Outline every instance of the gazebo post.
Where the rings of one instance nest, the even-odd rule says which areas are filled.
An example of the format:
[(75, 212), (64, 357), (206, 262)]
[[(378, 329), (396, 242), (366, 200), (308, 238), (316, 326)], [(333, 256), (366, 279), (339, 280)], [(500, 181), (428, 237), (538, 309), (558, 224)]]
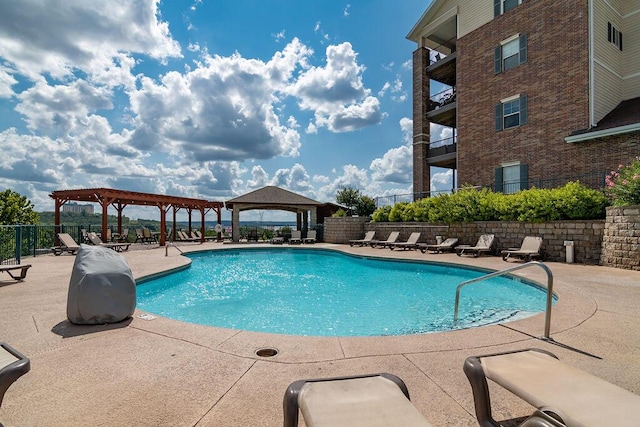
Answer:
[[(217, 224), (221, 224), (222, 223), (221, 214), (221, 208), (218, 208), (216, 209), (217, 213)], [(224, 239), (222, 239), (222, 234), (223, 233), (219, 232), (217, 234), (217, 241), (220, 242)]]

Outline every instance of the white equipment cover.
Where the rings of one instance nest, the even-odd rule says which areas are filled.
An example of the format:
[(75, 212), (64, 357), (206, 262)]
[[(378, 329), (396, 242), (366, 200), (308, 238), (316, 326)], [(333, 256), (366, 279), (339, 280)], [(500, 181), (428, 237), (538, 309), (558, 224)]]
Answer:
[(134, 312), (136, 304), (136, 284), (130, 268), (122, 255), (108, 248), (81, 244), (76, 257), (69, 285), (67, 305), (67, 316), (70, 322), (77, 324), (94, 324), (117, 323), (131, 316)]

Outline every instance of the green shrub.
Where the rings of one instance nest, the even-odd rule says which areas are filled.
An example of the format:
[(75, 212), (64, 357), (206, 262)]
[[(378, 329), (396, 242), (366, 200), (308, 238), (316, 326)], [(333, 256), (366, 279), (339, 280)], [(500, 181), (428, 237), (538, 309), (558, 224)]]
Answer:
[(630, 164), (626, 166), (620, 165), (616, 171), (612, 171), (605, 179), (607, 194), (614, 206), (619, 206), (640, 204), (640, 156), (637, 156), (635, 160)]
[(392, 206), (388, 205), (390, 206), (384, 206), (377, 209), (372, 215), (372, 220), (375, 222), (388, 222), (389, 220), (389, 215), (392, 208)]
[(388, 217), (389, 222), (402, 222), (403, 220), (404, 206), (410, 203), (404, 202), (399, 202), (394, 205), (391, 209), (389, 215), (389, 219)]
[(470, 187), (465, 187), (452, 194), (442, 194), (410, 203), (404, 202), (378, 209), (373, 215), (373, 221), (409, 222), (414, 221), (448, 224), (466, 222), (499, 220), (506, 221), (539, 222), (558, 220), (593, 219), (604, 219), (607, 200), (601, 191), (590, 189), (577, 182), (570, 182), (563, 187), (552, 189), (540, 189), (534, 188), (513, 194), (496, 193), (486, 189), (477, 189)]
[(343, 209), (339, 209), (339, 210), (335, 212), (332, 216), (333, 217), (346, 217), (347, 215), (347, 214)]

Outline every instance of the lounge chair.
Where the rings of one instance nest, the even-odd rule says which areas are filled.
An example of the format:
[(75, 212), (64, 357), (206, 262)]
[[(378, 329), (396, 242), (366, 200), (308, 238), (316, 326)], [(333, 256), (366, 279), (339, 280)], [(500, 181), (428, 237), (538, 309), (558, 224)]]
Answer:
[(142, 230), (144, 242), (153, 243), (157, 243), (157, 239), (155, 234), (151, 232), (148, 228), (144, 227)]
[(96, 246), (100, 246), (111, 249), (117, 252), (120, 252), (128, 250), (130, 245), (129, 243), (105, 243), (98, 237), (96, 233), (90, 232), (88, 236), (91, 243)]
[(298, 427), (299, 410), (307, 426), (330, 426), (334, 427), (369, 426), (373, 427), (404, 426), (427, 427), (431, 425), (410, 401), (407, 387), (401, 379), (391, 374), (382, 373), (378, 374), (347, 377), (305, 380), (296, 381), (288, 387), (283, 400), (284, 418), (284, 427)]
[(485, 234), (480, 236), (475, 246), (463, 245), (459, 245), (455, 247), (456, 252), (458, 256), (467, 255), (471, 254), (475, 257), (477, 257), (484, 253), (491, 253), (495, 237), (493, 234)]
[(63, 252), (67, 252), (73, 255), (78, 251), (80, 247), (75, 241), (68, 233), (58, 233), (57, 236), (60, 242), (60, 246), (56, 246), (51, 249), (53, 253), (57, 256), (61, 255)]
[(144, 243), (145, 241), (145, 239), (144, 234), (142, 229), (139, 228), (135, 230), (136, 236), (135, 242), (137, 243), (138, 242)]
[(529, 261), (533, 258), (539, 258), (541, 255), (540, 251), (543, 241), (542, 237), (536, 236), (526, 236), (523, 241), (520, 248), (509, 248), (501, 252), (503, 260), (506, 261), (510, 258), (517, 258)]
[(200, 240), (200, 239), (196, 237), (190, 237), (187, 233), (187, 232), (179, 230), (180, 231), (176, 231), (178, 237), (180, 241), (187, 242), (201, 241)]
[(289, 244), (299, 244), (302, 242), (301, 237), (301, 231), (299, 230), (292, 230), (291, 232), (291, 236), (289, 239)]
[(446, 251), (453, 251), (458, 241), (458, 238), (449, 238), (438, 244), (419, 244), (418, 246), (423, 254), (428, 251), (434, 253), (442, 253)]
[(248, 242), (253, 241), (258, 242), (259, 238), (258, 235), (258, 231), (254, 229), (248, 231), (247, 240)]
[(421, 232), (413, 232), (405, 242), (390, 242), (386, 245), (392, 250), (395, 248), (402, 248), (403, 250), (410, 249), (417, 249), (417, 242), (420, 237)]
[[(21, 265), (0, 265), (0, 272), (6, 272), (13, 280), (20, 281), (25, 280), (27, 272), (31, 265), (27, 264), (23, 264)], [(16, 270), (20, 270), (20, 273), (14, 272)]]
[(302, 243), (316, 243), (316, 238), (317, 234), (316, 230), (309, 230), (306, 237), (302, 239)]
[(366, 232), (364, 237), (363, 239), (349, 240), (350, 246), (358, 245), (359, 246), (365, 246), (370, 244), (370, 243), (373, 239), (375, 235), (375, 231), (369, 231), (367, 232)]
[(124, 228), (122, 234), (114, 234), (113, 237), (114, 241), (118, 242), (119, 243), (124, 243), (128, 242), (129, 229), (128, 228)]
[(0, 342), (0, 406), (2, 405), (2, 401), (5, 394), (9, 387), (19, 378), (30, 370), (30, 360), (11, 346), (4, 342)]
[(389, 243), (393, 243), (396, 242), (398, 238), (400, 233), (396, 231), (392, 232), (391, 232), (387, 240), (386, 241), (374, 240), (371, 241), (370, 244), (372, 248), (379, 247), (383, 248), (386, 247)]
[(567, 426), (638, 426), (639, 396), (588, 373), (562, 363), (552, 353), (538, 349), (526, 349), (509, 352), (467, 358), (464, 364), (464, 371), (471, 383), (477, 419), (481, 427), (501, 426), (492, 417), (489, 390), (487, 379), (506, 389), (548, 415)]

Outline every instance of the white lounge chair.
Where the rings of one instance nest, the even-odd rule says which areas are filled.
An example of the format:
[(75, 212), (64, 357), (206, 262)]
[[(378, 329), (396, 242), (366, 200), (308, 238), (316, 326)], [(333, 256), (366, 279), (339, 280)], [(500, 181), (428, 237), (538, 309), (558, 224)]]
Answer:
[(358, 245), (359, 246), (365, 246), (371, 243), (375, 235), (375, 231), (369, 231), (367, 232), (366, 232), (364, 237), (363, 239), (349, 240), (350, 246)]
[(291, 236), (288, 241), (289, 244), (299, 244), (302, 242), (301, 235), (301, 231), (299, 230), (292, 230), (291, 232)]
[(403, 250), (410, 249), (417, 249), (417, 243), (420, 237), (421, 232), (413, 232), (405, 242), (390, 242), (386, 245), (392, 250), (395, 248), (402, 248)]
[(542, 245), (543, 241), (542, 237), (536, 236), (526, 236), (523, 241), (520, 248), (509, 248), (501, 252), (503, 260), (506, 261), (511, 258), (517, 258), (529, 261), (533, 258), (537, 258), (541, 256), (540, 250)]
[(427, 251), (435, 253), (442, 253), (446, 251), (453, 251), (458, 241), (458, 238), (449, 238), (438, 244), (419, 244), (418, 246), (423, 254), (427, 252)]
[(318, 379), (296, 381), (289, 386), (283, 399), (284, 415), (284, 427), (298, 427), (299, 410), (307, 426), (323, 426), (340, 427), (363, 426), (376, 427), (399, 426), (427, 427), (432, 426), (409, 400), (409, 394), (405, 383), (395, 375), (384, 373), (349, 377)]
[(130, 243), (105, 243), (98, 237), (96, 233), (90, 232), (89, 231), (88, 236), (91, 243), (96, 246), (100, 246), (111, 249), (117, 252), (125, 251), (129, 249)]
[(317, 234), (316, 230), (309, 230), (306, 237), (302, 239), (302, 243), (316, 243), (316, 240)]
[(51, 249), (53, 253), (57, 256), (61, 255), (63, 252), (67, 252), (71, 254), (75, 254), (79, 249), (79, 245), (75, 241), (72, 236), (67, 233), (58, 233), (57, 236), (61, 246), (56, 246)]
[(463, 245), (456, 246), (455, 250), (458, 256), (466, 255), (470, 254), (476, 257), (484, 253), (491, 253), (495, 237), (493, 234), (485, 234), (480, 236), (475, 246)]
[(553, 416), (565, 426), (637, 426), (640, 403), (640, 396), (605, 381), (588, 373), (560, 362), (552, 353), (537, 349), (526, 349), (515, 351), (467, 358), (464, 364), (464, 371), (470, 382), (472, 389), (477, 419), (481, 426), (501, 426), (492, 417), (488, 380), (508, 390), (541, 411)]
[(393, 243), (396, 242), (399, 236), (400, 232), (394, 231), (395, 232), (391, 232), (387, 240), (385, 241), (376, 240), (372, 240), (370, 243), (371, 247), (378, 247), (382, 248), (386, 247), (389, 243)]

